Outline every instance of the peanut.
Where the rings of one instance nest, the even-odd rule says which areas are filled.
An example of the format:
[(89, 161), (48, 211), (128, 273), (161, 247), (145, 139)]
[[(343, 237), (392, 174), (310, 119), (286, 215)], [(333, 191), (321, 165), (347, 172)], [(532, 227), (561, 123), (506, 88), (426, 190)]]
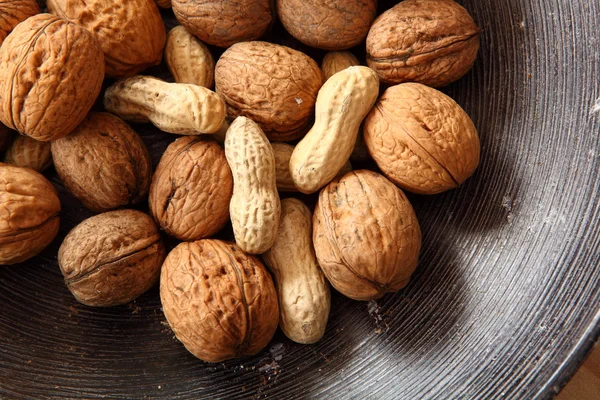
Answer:
[(348, 68), (333, 75), (321, 88), (318, 95), (316, 105), (316, 121), (311, 129), (295, 148), (290, 161), (290, 169), (293, 180), (297, 188), (304, 193), (314, 193), (333, 179), (348, 160), (354, 148), (361, 122), (371, 109), (377, 99), (379, 91), (379, 81), (375, 72), (367, 67), (359, 66)]
[(165, 49), (165, 59), (169, 69), (177, 83), (194, 84), (208, 88), (212, 88), (214, 84), (214, 74), (215, 62), (212, 55), (206, 45), (199, 40), (182, 26), (177, 26), (169, 32)]
[(35, 170), (41, 172), (49, 168), (52, 164), (51, 146), (50, 142), (43, 142), (37, 141), (29, 137), (17, 135), (14, 140), (6, 152), (5, 157), (5, 162), (17, 166), (30, 168)]
[(143, 123), (150, 122), (163, 131), (176, 134), (189, 135), (208, 134), (218, 132), (222, 125), (225, 118), (226, 111), (224, 102), (216, 93), (203, 87), (191, 84), (168, 83), (159, 79), (147, 76), (136, 76), (115, 83), (107, 89), (104, 98), (104, 103), (106, 110), (115, 114), (128, 121)]
[(225, 154), (233, 176), (234, 183), (233, 194), (230, 204), (230, 214), (236, 242), (241, 249), (252, 254), (259, 254), (268, 250), (273, 244), (276, 238), (279, 223), (281, 208), (276, 183), (275, 159), (271, 145), (262, 130), (256, 123), (245, 117), (239, 117), (234, 120), (226, 134), (225, 145)]
[(306, 344), (315, 343), (323, 336), (327, 322), (330, 309), (330, 290), (323, 273), (318, 264), (312, 242), (312, 214), (306, 205), (299, 200), (290, 198), (281, 201), (281, 218), (277, 238), (272, 248), (263, 255), (265, 262), (274, 275), (279, 299), (280, 317), (280, 327), (287, 337), (296, 342)]

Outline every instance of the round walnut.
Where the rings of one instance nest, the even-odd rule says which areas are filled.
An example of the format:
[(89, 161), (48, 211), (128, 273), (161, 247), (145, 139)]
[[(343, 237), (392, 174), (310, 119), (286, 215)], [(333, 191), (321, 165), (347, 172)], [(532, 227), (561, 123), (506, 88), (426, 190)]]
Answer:
[(435, 194), (457, 187), (473, 174), (479, 163), (480, 157), (480, 144), (476, 128), (470, 118), (454, 100), (439, 91), (417, 83), (405, 83), (388, 88), (381, 97), (364, 122), (364, 136), (369, 152), (383, 173), (390, 179), (405, 190), (420, 194)]
[(18, 167), (0, 163), (0, 211), (0, 265), (7, 265), (19, 263), (31, 258), (38, 254), (53, 241), (58, 232), (59, 226), (59, 215), (61, 207), (56, 191), (52, 185), (45, 177), (31, 169)]
[(278, 301), (272, 278), (258, 259), (243, 252), (234, 244), (216, 240), (201, 240), (201, 241), (181, 243), (171, 251), (163, 264), (160, 281), (160, 293), (163, 310), (169, 324), (177, 337), (193, 355), (207, 362), (219, 362), (233, 358), (254, 355), (266, 346), (274, 334), (278, 325), (279, 315)]
[(105, 307), (125, 304), (135, 299), (152, 287), (158, 281), (161, 266), (166, 254), (159, 232), (154, 222), (147, 214), (134, 210), (118, 210), (94, 216), (83, 221), (69, 232), (59, 249), (58, 262), (67, 286), (77, 300), (85, 305), (97, 307)]
[(125, 2), (110, 0), (88, 0), (84, 1), (62, 0), (48, 0), (47, 4), (50, 12), (72, 22), (80, 24), (92, 32), (98, 41), (105, 55), (106, 73), (109, 77), (118, 78), (130, 77), (149, 67), (160, 63), (166, 39), (165, 27), (159, 11), (153, 0), (129, 0)]
[(150, 211), (161, 228), (170, 235), (182, 240), (195, 240), (211, 236), (223, 228), (229, 218), (229, 205), (233, 190), (233, 178), (223, 150), (216, 142), (204, 141), (196, 137), (182, 137), (171, 143), (163, 155), (152, 179), (149, 200)]
[(0, 48), (0, 121), (10, 128), (39, 141), (50, 141), (66, 136), (85, 118), (99, 94), (104, 76), (104, 59), (100, 46), (91, 33), (82, 27), (48, 14), (39, 14), (18, 25), (6, 39)]
[(298, 40), (310, 46), (327, 50), (339, 50), (351, 48), (359, 44), (366, 36), (377, 12), (377, 0), (277, 0), (277, 10), (279, 17), (287, 31)]
[(347, 51), (333, 51), (326, 53), (323, 59), (321, 67), (324, 74), (325, 81), (327, 80), (336, 73), (341, 71), (352, 66), (356, 66), (361, 65), (359, 61), (351, 52)]
[(40, 9), (36, 0), (0, 0), (0, 46), (6, 37), (19, 23), (36, 14), (40, 13)]
[(270, 0), (172, 0), (172, 5), (175, 15), (181, 24), (202, 41), (209, 44), (226, 48), (238, 42), (254, 40), (259, 38), (265, 33), (272, 23), (273, 15), (270, 5)]
[(314, 225), (313, 240), (319, 264), (331, 284), (344, 295), (355, 300), (373, 300), (381, 297), (387, 292), (395, 292), (406, 286), (417, 265), (421, 242), (421, 234), (418, 221), (411, 205), (401, 190), (383, 176), (369, 170), (357, 170), (333, 181), (321, 191), (314, 215), (313, 221)]
[(301, 137), (309, 130), (318, 91), (323, 83), (323, 75), (318, 65), (307, 55), (287, 47), (264, 42), (245, 42), (234, 45), (223, 53), (216, 66), (215, 77), (217, 91), (224, 99), (228, 105), (228, 115), (233, 118), (241, 115), (249, 118), (258, 123), (270, 140), (277, 141), (291, 141)]
[(152, 171), (151, 160), (143, 141), (129, 125), (112, 114), (92, 112), (69, 136), (53, 142), (51, 148), (56, 170), (65, 186), (73, 194), (87, 207), (92, 211), (101, 212), (124, 206), (138, 203), (144, 199), (148, 193)]
[(37, 141), (29, 137), (18, 135), (12, 142), (5, 155), (5, 162), (17, 166), (30, 168), (35, 170), (41, 172), (47, 169), (52, 165), (51, 144), (48, 142), (43, 142)]
[(417, 82), (434, 87), (444, 86), (460, 78), (470, 70), (475, 60), (479, 47), (480, 30), (466, 10), (453, 0), (405, 0), (379, 16), (370, 29), (367, 39), (367, 57), (368, 65), (375, 70), (383, 81), (394, 84), (405, 82)]

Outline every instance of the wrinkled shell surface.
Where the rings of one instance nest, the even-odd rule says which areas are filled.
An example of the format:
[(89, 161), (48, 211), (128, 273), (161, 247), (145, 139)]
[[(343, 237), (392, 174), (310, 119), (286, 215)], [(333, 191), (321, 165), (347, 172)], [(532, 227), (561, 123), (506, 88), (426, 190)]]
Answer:
[(51, 243), (58, 232), (61, 206), (55, 190), (51, 183), (43, 176), (33, 170), (0, 163), (0, 213), (0, 265), (14, 264), (22, 262), (36, 255)]
[(212, 45), (226, 48), (238, 42), (254, 40), (260, 38), (270, 26), (273, 18), (273, 13), (270, 6), (270, 0), (173, 0), (172, 4), (175, 15), (182, 25), (202, 41)]
[(99, 94), (104, 76), (104, 58), (99, 44), (85, 28), (48, 14), (39, 14), (18, 25), (6, 39), (0, 48), (0, 121), (9, 127), (36, 140), (45, 141), (55, 140), (67, 135), (84, 119)]
[(7, 127), (0, 123), (0, 153), (2, 153), (7, 150), (7, 149), (13, 141), (13, 137), (14, 131), (11, 130)]
[(296, 342), (308, 344), (317, 342), (324, 334), (330, 310), (330, 293), (329, 286), (317, 261), (312, 242), (312, 213), (299, 199), (287, 198), (282, 201), (282, 210), (280, 224), (277, 238), (272, 248), (263, 255), (266, 264), (274, 275), (279, 298), (280, 316), (280, 326), (287, 337)]
[(441, 92), (418, 83), (406, 83), (391, 87), (383, 94), (365, 121), (364, 127), (365, 139), (369, 151), (383, 173), (390, 179), (404, 189), (418, 194), (434, 194), (457, 187), (473, 174), (479, 163), (480, 155), (480, 144), (476, 128), (470, 118), (456, 102)]
[(215, 63), (212, 55), (208, 47), (195, 37), (182, 26), (177, 26), (170, 31), (167, 38), (167, 42), (165, 50), (165, 59), (170, 70), (177, 83), (185, 83), (194, 84), (211, 89), (214, 84), (214, 73)]
[(224, 123), (226, 112), (225, 104), (219, 95), (209, 89), (191, 84), (168, 83), (156, 78), (148, 76), (136, 76), (115, 83), (106, 90), (104, 98), (104, 105), (106, 110), (115, 114), (128, 121), (141, 123), (150, 122), (160, 129), (165, 132), (184, 135), (190, 135), (209, 134), (218, 132)]
[(149, 289), (158, 281), (161, 266), (166, 254), (157, 228), (150, 216), (135, 210), (119, 210), (97, 215), (85, 220), (70, 231), (59, 249), (58, 261), (67, 286), (78, 301), (89, 306), (106, 307), (128, 303), (138, 297)]
[(367, 39), (367, 57), (368, 65), (375, 70), (383, 81), (390, 83), (417, 82), (434, 87), (444, 86), (460, 78), (470, 70), (475, 60), (479, 47), (480, 30), (466, 10), (453, 0), (405, 0), (379, 16), (370, 29)]
[(271, 277), (259, 260), (242, 252), (236, 244), (215, 240), (201, 240), (201, 241), (181, 243), (170, 252), (162, 268), (160, 283), (160, 292), (162, 305), (165, 316), (176, 336), (194, 356), (208, 362), (218, 362), (233, 358), (256, 354), (266, 346), (274, 334), (278, 324), (279, 311), (276, 292)]
[(184, 137), (178, 139), (169, 146), (163, 155), (153, 177), (149, 199), (150, 211), (161, 228), (170, 235), (182, 240), (195, 240), (212, 236), (224, 226), (229, 217), (229, 205), (233, 189), (233, 180), (224, 152), (216, 142), (203, 141), (195, 137)]
[(145, 145), (137, 133), (127, 124), (116, 116), (106, 113), (92, 113), (68, 136), (53, 142), (51, 148), (56, 170), (67, 189), (93, 211), (100, 212), (124, 206), (138, 203), (144, 199), (148, 192), (152, 173), (151, 159)]
[(277, 10), (279, 17), (287, 31), (298, 40), (310, 46), (327, 50), (341, 50), (356, 46), (366, 37), (372, 22), (376, 18), (377, 6), (377, 0), (277, 0)]
[(41, 172), (47, 169), (52, 165), (51, 144), (48, 142), (40, 142), (26, 136), (17, 135), (5, 154), (5, 162), (17, 166), (30, 168), (35, 170)]
[(41, 12), (36, 0), (0, 0), (0, 46), (8, 34), (13, 30), (16, 25), (30, 17)]
[(370, 300), (379, 298), (387, 292), (395, 292), (406, 286), (417, 264), (421, 243), (421, 234), (418, 222), (411, 205), (401, 190), (383, 176), (371, 171), (359, 170), (350, 173), (341, 178), (335, 180), (321, 191), (314, 215), (314, 227), (313, 240), (318, 261), (330, 283), (340, 292), (346, 296), (356, 300)]
[(271, 141), (288, 141), (300, 138), (308, 129), (311, 117), (314, 113), (314, 107), (318, 91), (323, 83), (322, 73), (318, 65), (307, 55), (287, 47), (264, 42), (247, 42), (237, 44), (225, 51), (217, 63), (215, 73), (216, 91), (221, 94), (228, 105), (228, 114), (232, 117), (245, 116), (257, 122)]
[(325, 80), (327, 80), (333, 75), (347, 68), (352, 66), (356, 66), (361, 65), (359, 61), (351, 52), (347, 51), (331, 51), (326, 54), (322, 62), (322, 68)]
[(106, 73), (109, 77), (120, 78), (132, 76), (150, 66), (159, 64), (161, 60), (166, 38), (165, 27), (158, 9), (152, 0), (130, 0), (126, 1), (102, 0), (48, 0), (47, 4), (50, 11), (54, 14), (69, 21), (80, 24), (92, 32), (99, 43), (105, 55)]

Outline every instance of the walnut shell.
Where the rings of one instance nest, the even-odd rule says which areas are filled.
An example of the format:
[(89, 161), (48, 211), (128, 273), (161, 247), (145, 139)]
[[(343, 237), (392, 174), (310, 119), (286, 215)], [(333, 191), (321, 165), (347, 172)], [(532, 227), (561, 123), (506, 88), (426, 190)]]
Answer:
[(229, 204), (233, 190), (233, 178), (223, 150), (216, 142), (204, 141), (196, 137), (182, 137), (171, 143), (163, 155), (153, 177), (150, 190), (149, 203), (151, 213), (161, 228), (170, 235), (182, 240), (195, 240), (211, 236), (223, 228), (229, 218)]
[(325, 80), (327, 80), (336, 73), (341, 71), (352, 66), (356, 66), (361, 65), (359, 61), (351, 52), (347, 51), (331, 51), (324, 55), (321, 67), (324, 75)]
[(181, 24), (202, 41), (209, 44), (226, 48), (238, 42), (254, 40), (259, 38), (265, 33), (272, 23), (273, 15), (270, 5), (270, 0), (239, 0), (235, 1), (225, 0), (172, 0), (172, 5), (175, 15)]
[(370, 153), (383, 173), (391, 180), (404, 189), (418, 194), (435, 194), (457, 187), (473, 174), (479, 163), (480, 157), (480, 144), (476, 128), (470, 118), (456, 102), (442, 92), (417, 83), (404, 83), (387, 89), (364, 121), (364, 138)]
[(113, 114), (92, 112), (69, 136), (52, 142), (51, 148), (56, 170), (67, 189), (92, 211), (101, 212), (124, 206), (138, 203), (143, 200), (148, 193), (152, 173), (151, 159), (143, 141), (129, 125)]
[(234, 358), (256, 354), (268, 344), (276, 330), (279, 318), (278, 301), (272, 278), (258, 259), (243, 252), (235, 244), (216, 240), (199, 240), (201, 241), (181, 243), (170, 252), (163, 264), (160, 281), (160, 292), (163, 311), (176, 336), (193, 355), (207, 362), (218, 362)]
[(59, 226), (59, 215), (61, 207), (56, 191), (50, 182), (42, 175), (31, 169), (0, 163), (0, 203), (3, 207), (0, 207), (0, 265), (8, 265), (22, 262), (37, 255), (53, 241), (58, 232)]
[(30, 17), (40, 13), (40, 9), (36, 0), (0, 0), (0, 46), (8, 34), (14, 29), (16, 25)]
[(288, 32), (297, 39), (307, 45), (327, 50), (339, 50), (351, 48), (359, 44), (367, 35), (377, 12), (377, 0), (277, 0), (277, 10), (279, 18)]
[(370, 300), (380, 298), (387, 292), (395, 292), (406, 286), (417, 264), (421, 243), (421, 234), (418, 221), (411, 205), (401, 190), (383, 176), (369, 170), (359, 170), (348, 173), (344, 177), (336, 179), (322, 190), (314, 214), (313, 240), (318, 261), (323, 271), (330, 282), (337, 290), (346, 296), (356, 300)]
[(130, 77), (149, 67), (160, 63), (166, 39), (165, 27), (159, 11), (153, 0), (129, 0), (125, 3), (112, 0), (48, 0), (47, 4), (50, 12), (67, 20), (82, 25), (95, 35), (105, 55), (106, 71), (107, 76), (115, 78)]
[(375, 70), (384, 82), (396, 84), (411, 81), (422, 83), (434, 87), (444, 86), (460, 78), (470, 70), (475, 60), (479, 47), (480, 30), (466, 10), (453, 0), (404, 0), (378, 17), (371, 28), (367, 38), (367, 61), (369, 66)]
[(323, 75), (318, 65), (305, 54), (287, 47), (265, 42), (245, 42), (236, 44), (225, 51), (217, 63), (215, 72), (216, 90), (228, 104), (228, 115), (233, 118), (241, 115), (249, 118), (258, 123), (270, 140), (277, 141), (290, 141), (301, 137), (309, 130), (318, 91), (323, 83)]
[(104, 59), (100, 46), (91, 33), (82, 27), (48, 14), (39, 14), (18, 25), (6, 39), (0, 48), (0, 121), (10, 128), (39, 141), (50, 141), (66, 136), (85, 118), (99, 94), (104, 76)]
[(6, 151), (12, 142), (13, 140), (13, 134), (14, 132), (7, 127), (0, 123), (0, 153), (2, 153)]
[(35, 170), (41, 172), (47, 169), (52, 165), (51, 144), (48, 142), (43, 142), (37, 141), (29, 137), (20, 135), (15, 138), (5, 154), (5, 162), (17, 166), (30, 168)]
[(58, 262), (67, 286), (77, 300), (85, 305), (97, 307), (108, 307), (127, 303), (138, 297), (149, 289), (158, 281), (161, 266), (166, 254), (159, 232), (154, 222), (148, 215), (136, 210), (118, 210), (94, 216), (85, 220), (71, 230), (62, 243), (58, 255)]

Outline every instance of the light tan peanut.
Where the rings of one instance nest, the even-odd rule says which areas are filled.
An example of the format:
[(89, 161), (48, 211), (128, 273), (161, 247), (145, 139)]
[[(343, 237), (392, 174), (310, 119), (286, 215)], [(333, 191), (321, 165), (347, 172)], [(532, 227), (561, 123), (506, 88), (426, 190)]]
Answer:
[(329, 287), (324, 275), (318, 264), (312, 242), (312, 214), (308, 207), (298, 199), (288, 198), (281, 201), (281, 216), (277, 238), (272, 248), (262, 256), (275, 278), (279, 301), (280, 315), (280, 327), (287, 337), (296, 342), (306, 344), (315, 343), (323, 336), (329, 315), (331, 299)]
[(17, 135), (5, 154), (5, 162), (17, 166), (30, 168), (40, 172), (44, 171), (52, 165), (51, 145), (50, 142), (40, 142), (26, 136)]
[(281, 208), (276, 183), (275, 159), (271, 145), (260, 127), (251, 120), (245, 117), (239, 117), (234, 120), (226, 134), (225, 145), (225, 154), (233, 176), (234, 183), (233, 194), (230, 204), (230, 215), (236, 242), (241, 249), (252, 254), (264, 253), (272, 246), (276, 238), (279, 223)]
[(321, 88), (318, 95), (316, 105), (316, 118), (315, 123), (311, 129), (295, 148), (290, 161), (290, 171), (296, 187), (303, 193), (314, 193), (333, 179), (349, 159), (355, 145), (358, 132), (361, 122), (371, 109), (377, 99), (379, 91), (379, 80), (375, 72), (367, 67), (357, 66), (348, 68), (333, 75)]
[(347, 51), (331, 51), (326, 54), (322, 62), (322, 69), (326, 80), (338, 72), (343, 70), (352, 66), (356, 66), (361, 65), (359, 61), (351, 52)]
[(195, 84), (201, 86), (211, 89), (214, 85), (214, 77), (215, 61), (207, 46), (194, 36), (182, 26), (177, 26), (169, 32), (165, 49), (165, 59), (169, 69), (177, 83)]
[(171, 0), (155, 0), (156, 5), (161, 8), (167, 9), (171, 8), (172, 4), (171, 5)]
[(111, 112), (128, 121), (143, 123), (150, 122), (165, 132), (186, 135), (208, 134), (218, 132), (222, 125), (225, 118), (226, 111), (224, 102), (216, 93), (206, 88), (191, 84), (168, 83), (159, 79), (147, 76), (136, 76), (115, 83), (106, 90), (104, 98), (104, 105), (107, 111)]

